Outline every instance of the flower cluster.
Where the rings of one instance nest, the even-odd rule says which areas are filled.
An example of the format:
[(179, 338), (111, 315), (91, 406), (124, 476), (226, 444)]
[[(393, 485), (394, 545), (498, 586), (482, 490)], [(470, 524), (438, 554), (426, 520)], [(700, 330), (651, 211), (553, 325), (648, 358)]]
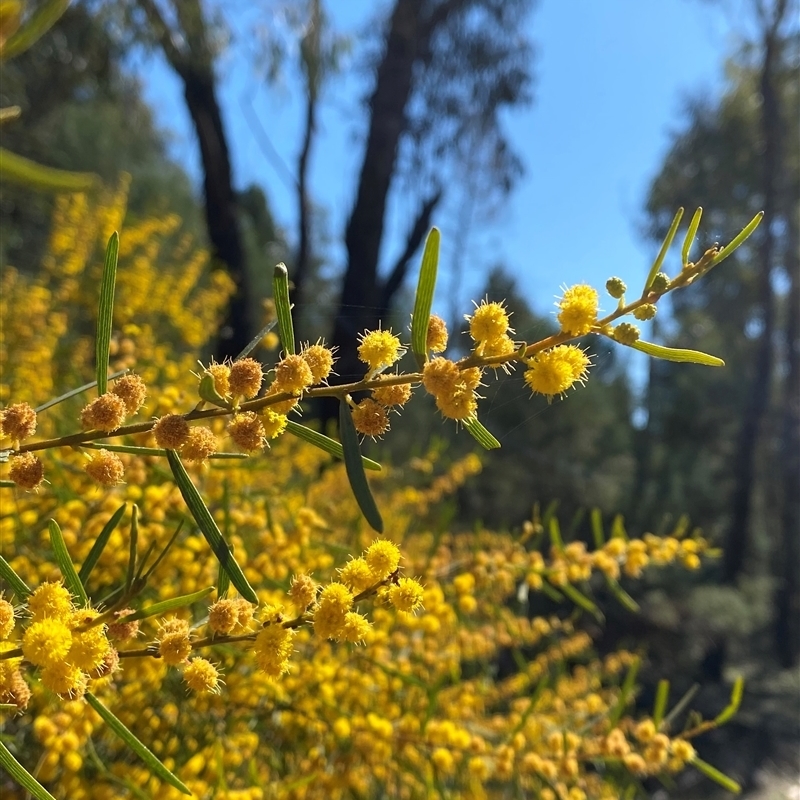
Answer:
[[(551, 800), (619, 797), (643, 776), (666, 777), (699, 760), (689, 739), (717, 724), (710, 720), (675, 736), (661, 708), (648, 717), (633, 709), (630, 683), (640, 657), (622, 649), (598, 659), (580, 612), (595, 613), (598, 584), (633, 606), (621, 584), (668, 564), (695, 571), (716, 552), (698, 532), (633, 538), (616, 522), (609, 540), (587, 531), (564, 543), (555, 520), (534, 519), (512, 533), (452, 529), (439, 504), (481, 468), (474, 454), (449, 465), (427, 455), (372, 482), (387, 521), (380, 539), (367, 532), (349, 488), (348, 471), (332, 460), (343, 448), (312, 431), (302, 434), (322, 449), (282, 433), (301, 428), (289, 418), (310, 397), (336, 397), (362, 435), (380, 437), (420, 384), (441, 413), (475, 430), (482, 384), (489, 370), (524, 363), (528, 388), (550, 400), (587, 381), (591, 357), (571, 340), (596, 333), (630, 346), (638, 343), (638, 327), (619, 318), (651, 319), (661, 294), (691, 282), (707, 265), (687, 265), (675, 280), (657, 272), (639, 300), (625, 304), (623, 281), (611, 278), (606, 289), (619, 307), (600, 319), (598, 292), (587, 285), (567, 287), (558, 303), (558, 331), (533, 344), (515, 340), (505, 305), (485, 299), (467, 319), (473, 347), (460, 359), (446, 358), (447, 330), (441, 318), (430, 316), (418, 373), (400, 371), (406, 345), (389, 330), (364, 331), (357, 347), (366, 375), (355, 383), (331, 384), (336, 355), (324, 343), (308, 344), (267, 364), (252, 356), (209, 365), (191, 379), (192, 358), (207, 341), (233, 286), (185, 241), (167, 253), (178, 223), (174, 217), (144, 220), (123, 235), (110, 369), (127, 370), (79, 411), (67, 397), (39, 419), (33, 408), (57, 386), (85, 384), (93, 343), (70, 324), (72, 308), (86, 308), (93, 275), (87, 267), (95, 240), (118, 226), (125, 206), (121, 187), (101, 214), (87, 196), (61, 198), (41, 282), (9, 270), (2, 278), (0, 434), (11, 457), (5, 474), (20, 490), (40, 488), (45, 473), (69, 486), (16, 494), (15, 514), (0, 517), (2, 541), (13, 545), (7, 567), (16, 575), (17, 606), (0, 597), (0, 701), (21, 711), (8, 736), (36, 777), (76, 800), (117, 797), (122, 783), (136, 794), (171, 796), (171, 790), (105, 737), (94, 736), (101, 719), (85, 700), (102, 702), (196, 795), (258, 799), (261, 785), (291, 796), (484, 797), (514, 791)], [(189, 469), (205, 513), (165, 469), (165, 449), (202, 466)], [(59, 559), (70, 594), (49, 562), (48, 517), (57, 522)], [(257, 453), (274, 440), (267, 470), (237, 452), (217, 452), (225, 437), (243, 453)], [(545, 616), (536, 609), (540, 593), (567, 603), (571, 613)], [(171, 362), (162, 341), (182, 341), (192, 353)], [(515, 669), (499, 674), (499, 653), (514, 652)], [(69, 366), (55, 363), (57, 346), (76, 353)], [(155, 261), (160, 249), (172, 267), (162, 281)], [(28, 325), (12, 317), (19, 306), (43, 324)], [(188, 503), (199, 529), (183, 528)], [(81, 572), (66, 568), (65, 550)]]

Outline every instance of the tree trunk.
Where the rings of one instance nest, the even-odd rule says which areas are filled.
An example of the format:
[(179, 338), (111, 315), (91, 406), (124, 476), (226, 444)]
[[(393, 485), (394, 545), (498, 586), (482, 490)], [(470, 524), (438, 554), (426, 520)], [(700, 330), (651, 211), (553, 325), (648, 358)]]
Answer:
[(800, 240), (797, 199), (791, 197), (788, 225), (789, 230), (786, 263), (791, 285), (787, 300), (786, 346), (787, 358), (787, 372), (785, 380), (781, 461), (783, 482), (779, 555), (781, 567), (775, 601), (777, 611), (775, 632), (778, 656), (782, 667), (791, 668), (800, 661), (800, 488), (800, 387), (800, 259), (798, 255)]
[(338, 373), (345, 380), (358, 379), (364, 371), (356, 355), (357, 334), (368, 328), (375, 328), (378, 322), (377, 307), (380, 303), (380, 290), (378, 278), (378, 261), (384, 229), (384, 221), (387, 199), (396, 165), (399, 143), (406, 124), (406, 107), (412, 92), (414, 64), (423, 44), (419, 39), (429, 31), (421, 23), (422, 0), (396, 0), (386, 41), (386, 51), (377, 71), (375, 88), (370, 101), (370, 126), (359, 178), (356, 200), (347, 225), (345, 240), (348, 254), (348, 262), (334, 327), (333, 342), (339, 349)]
[(233, 188), (229, 153), (213, 78), (212, 72), (189, 67), (179, 71), (184, 83), (184, 93), (188, 109), (199, 141), (204, 177), (204, 189), (206, 222), (213, 256), (223, 262), (237, 288), (230, 301), (222, 327), (217, 348), (217, 358), (233, 357), (245, 348), (253, 331), (248, 304), (250, 289), (237, 213), (235, 194)]
[(309, 159), (312, 143), (316, 128), (316, 95), (309, 84), (306, 98), (305, 129), (303, 143), (298, 161), (298, 185), (297, 189), (298, 209), (298, 226), (299, 230), (297, 259), (292, 279), (294, 286), (292, 299), (298, 309), (302, 312), (303, 296), (303, 288), (308, 274), (311, 249), (311, 223), (307, 183)]
[(774, 24), (764, 31), (764, 57), (760, 83), (762, 99), (761, 126), (763, 149), (763, 187), (765, 223), (761, 227), (761, 241), (758, 255), (759, 267), (759, 302), (761, 313), (762, 329), (756, 349), (754, 374), (742, 423), (734, 466), (734, 488), (731, 503), (731, 522), (725, 544), (723, 575), (726, 582), (734, 583), (740, 574), (748, 554), (756, 450), (762, 420), (769, 404), (773, 368), (774, 300), (772, 285), (772, 270), (775, 246), (775, 236), (773, 230), (778, 209), (778, 169), (780, 162), (780, 136), (781, 122), (779, 104), (775, 83), (776, 60), (779, 56), (778, 24)]

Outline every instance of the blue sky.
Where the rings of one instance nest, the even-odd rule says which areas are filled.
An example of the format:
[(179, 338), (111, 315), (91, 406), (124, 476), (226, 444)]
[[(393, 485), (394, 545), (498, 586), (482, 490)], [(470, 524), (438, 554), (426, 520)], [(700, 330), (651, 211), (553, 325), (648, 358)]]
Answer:
[[(710, 4), (689, 0), (540, 0), (526, 24), (537, 51), (533, 106), (507, 116), (508, 136), (525, 163), (526, 174), (500, 213), (469, 237), (470, 273), (459, 284), (459, 302), (465, 312), (479, 292), (488, 266), (501, 261), (517, 278), (524, 293), (538, 311), (550, 310), (560, 285), (586, 281), (601, 286), (614, 273), (635, 287), (643, 280), (657, 247), (641, 234), (646, 189), (667, 150), (670, 132), (681, 128), (683, 102), (689, 94), (717, 95), (722, 85), (724, 60), (735, 44), (730, 4)], [(235, 182), (240, 188), (254, 181), (265, 188), (278, 221), (292, 231), (295, 219), (295, 197), (258, 144), (241, 104), (251, 102), (279, 155), (290, 167), (297, 159), (301, 118), (298, 85), (288, 82), (284, 88), (268, 89), (250, 61), (258, 46), (248, 33), (259, 20), (257, 4), (231, 5), (237, 11), (234, 41), (220, 66), (222, 106), (232, 148)], [(359, 99), (369, 83), (353, 70), (329, 85), (324, 96), (320, 129), (311, 164), (311, 190), (314, 200), (328, 209), (333, 263), (343, 265), (342, 233), (351, 204), (361, 155), (359, 135), (364, 131)], [(179, 83), (158, 56), (141, 64), (147, 95), (162, 126), (172, 131), (174, 155), (197, 176), (198, 158)], [(336, 27), (358, 39), (377, 4), (366, 0), (327, 0), (326, 8)], [(387, 260), (409, 223), (414, 206), (398, 195), (390, 206)], [(444, 242), (453, 241), (452, 220), (440, 218)]]

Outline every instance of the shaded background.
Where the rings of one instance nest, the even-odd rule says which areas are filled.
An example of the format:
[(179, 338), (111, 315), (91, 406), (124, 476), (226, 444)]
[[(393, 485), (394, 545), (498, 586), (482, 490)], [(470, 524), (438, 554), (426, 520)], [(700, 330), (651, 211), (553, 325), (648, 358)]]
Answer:
[[(235, 355), (266, 320), (271, 268), (280, 259), (289, 265), (301, 339), (323, 337), (339, 346), (341, 378), (362, 374), (353, 349), (356, 333), (383, 321), (405, 328), (420, 245), (431, 223), (443, 229), (442, 278), (435, 308), (454, 331), (451, 356), (460, 355), (458, 330), (473, 298), (507, 299), (519, 340), (540, 338), (553, 328), (552, 299), (560, 285), (620, 276), (637, 292), (677, 206), (706, 209), (694, 257), (716, 241), (725, 242), (762, 208), (767, 219), (745, 249), (662, 309), (646, 338), (719, 354), (728, 365), (722, 370), (642, 360), (590, 340), (596, 366), (587, 387), (552, 405), (531, 398), (517, 377), (488, 380), (481, 418), (503, 444), (450, 512), (462, 523), (514, 528), (530, 516), (532, 504), (558, 502), (575, 535), (589, 537), (583, 512), (592, 507), (625, 515), (632, 533), (670, 531), (683, 515), (726, 551), (720, 562), (697, 575), (668, 574), (637, 588), (644, 612), (634, 620), (611, 612), (601, 649), (635, 641), (649, 649), (649, 681), (670, 676), (677, 692), (699, 681), (698, 707), (710, 714), (724, 704), (733, 674), (748, 678), (745, 704), (733, 724), (712, 734), (708, 760), (756, 788), (763, 774), (784, 773), (800, 781), (795, 747), (800, 743), (800, 292), (798, 223), (800, 183), (798, 4), (783, 0), (566, 3), (524, 0), (394, 0), (390, 2), (200, 2), (196, 0), (77, 2), (40, 45), (4, 67), (0, 105), (19, 104), (23, 117), (0, 131), (3, 146), (51, 166), (95, 171), (112, 183), (123, 169), (134, 175), (128, 213), (135, 218), (174, 210), (227, 268), (238, 284), (216, 355)], [(46, 240), (52, 200), (2, 183), (0, 190), (0, 265), (34, 270)], [(408, 409), (380, 450), (398, 461), (414, 455), (420, 442), (439, 436), (455, 454), (474, 444), (439, 422), (423, 399)]]

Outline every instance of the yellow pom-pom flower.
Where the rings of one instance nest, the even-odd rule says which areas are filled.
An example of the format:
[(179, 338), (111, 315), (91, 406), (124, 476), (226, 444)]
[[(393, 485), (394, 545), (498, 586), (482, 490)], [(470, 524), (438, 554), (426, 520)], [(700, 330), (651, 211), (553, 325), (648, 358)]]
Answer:
[(49, 618), (58, 619), (66, 623), (71, 619), (74, 609), (71, 595), (63, 584), (56, 582), (44, 582), (28, 597), (28, 611), (34, 622)]
[(310, 367), (313, 378), (313, 383), (316, 384), (323, 382), (328, 378), (332, 371), (334, 360), (334, 354), (333, 350), (327, 347), (320, 341), (313, 345), (306, 345), (301, 352), (301, 356)]
[(72, 634), (69, 627), (61, 620), (54, 618), (45, 618), (30, 625), (25, 632), (22, 642), (22, 649), (24, 657), (34, 665), (44, 667), (64, 661), (72, 645)]
[(370, 371), (375, 371), (392, 365), (406, 352), (398, 338), (389, 331), (377, 330), (375, 331), (367, 331), (360, 336), (360, 343), (357, 351), (359, 359), (369, 366)]
[(0, 597), (0, 639), (7, 639), (13, 630), (15, 625), (15, 620), (14, 607), (6, 600)]
[(583, 350), (572, 345), (560, 345), (551, 349), (538, 354), (528, 361), (529, 368), (524, 375), (525, 380), (533, 392), (544, 395), (550, 399), (556, 395), (563, 394), (577, 382), (584, 382), (587, 376), (587, 370), (591, 363), (589, 358)]
[(509, 326), (509, 314), (501, 303), (483, 301), (477, 306), (472, 316), (465, 315), (465, 319), (469, 322), (470, 334), (475, 342), (479, 343), (492, 342), (505, 336), (512, 331)]
[(347, 612), (344, 621), (337, 638), (342, 641), (346, 641), (356, 644), (362, 643), (368, 635), (370, 630), (370, 623), (364, 616), (356, 612)]
[(195, 658), (183, 669), (183, 678), (185, 683), (191, 690), (200, 694), (211, 694), (219, 692), (220, 677), (217, 669), (211, 662), (204, 658)]
[(348, 562), (340, 571), (340, 580), (355, 592), (358, 593), (363, 591), (375, 583), (376, 580), (367, 562), (362, 558), (356, 558)]
[(424, 591), (422, 586), (416, 581), (407, 577), (401, 577), (398, 582), (389, 589), (389, 600), (396, 609), (403, 612), (412, 613), (422, 607)]
[(598, 292), (591, 286), (584, 284), (579, 284), (565, 289), (563, 296), (557, 303), (559, 310), (557, 317), (562, 331), (573, 336), (581, 336), (589, 333), (597, 320), (599, 300)]
[(261, 419), (265, 438), (271, 440), (277, 438), (286, 430), (288, 422), (286, 415), (275, 411), (270, 408), (268, 408), (263, 411)]
[(263, 628), (257, 635), (254, 646), (256, 664), (271, 679), (275, 680), (288, 671), (289, 667), (288, 661), (293, 649), (292, 642), (295, 631), (278, 624), (271, 624)]
[(381, 580), (388, 576), (398, 568), (401, 556), (400, 551), (396, 544), (388, 540), (376, 540), (367, 550), (364, 558), (372, 573), (376, 580)]
[(284, 392), (296, 395), (300, 394), (314, 383), (313, 373), (307, 361), (299, 355), (288, 355), (276, 365), (275, 371), (276, 375), (270, 391), (279, 392)]

